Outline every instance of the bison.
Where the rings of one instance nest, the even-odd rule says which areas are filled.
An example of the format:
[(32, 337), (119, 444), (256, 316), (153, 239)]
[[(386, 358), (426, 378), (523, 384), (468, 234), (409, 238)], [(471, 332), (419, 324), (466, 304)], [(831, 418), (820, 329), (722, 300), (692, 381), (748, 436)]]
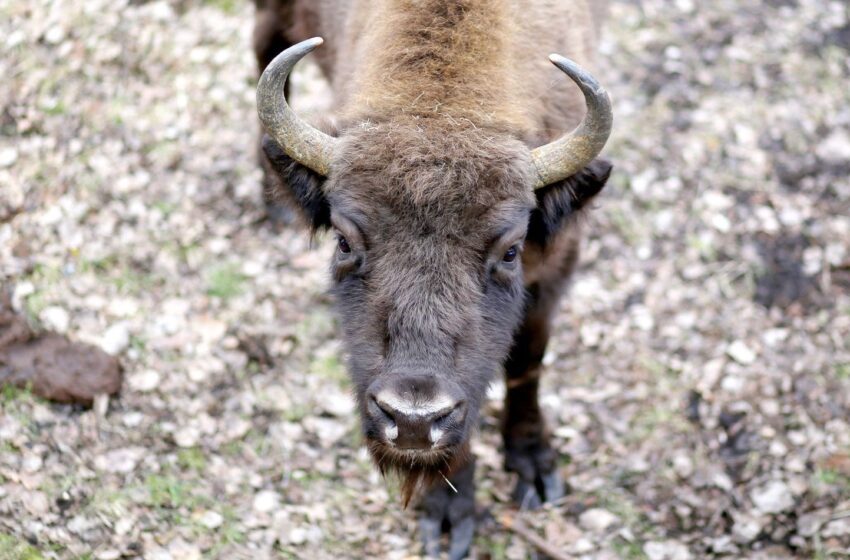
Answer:
[[(290, 201), (313, 230), (333, 229), (338, 242), (331, 264), (333, 287), (365, 440), (379, 470), (401, 474), (403, 502), (421, 493), (421, 530), (427, 554), (438, 554), (441, 530), (449, 528), (451, 558), (467, 554), (474, 528), (473, 469), (470, 441), (488, 385), (502, 371), (507, 379), (502, 429), (506, 469), (518, 474), (514, 498), (531, 506), (565, 493), (538, 400), (538, 386), (553, 313), (579, 255), (579, 215), (606, 184), (612, 165), (597, 158), (609, 135), (613, 119), (608, 94), (583, 67), (591, 63), (598, 23), (596, 0), (533, 1), (485, 0), (258, 0), (254, 47), (263, 73), (257, 91), (258, 112), (266, 134), (262, 146), (276, 195)], [(286, 78), (298, 60), (324, 43), (318, 36), (328, 37), (328, 44), (315, 55), (334, 92), (334, 108), (322, 130), (304, 122), (286, 103)]]

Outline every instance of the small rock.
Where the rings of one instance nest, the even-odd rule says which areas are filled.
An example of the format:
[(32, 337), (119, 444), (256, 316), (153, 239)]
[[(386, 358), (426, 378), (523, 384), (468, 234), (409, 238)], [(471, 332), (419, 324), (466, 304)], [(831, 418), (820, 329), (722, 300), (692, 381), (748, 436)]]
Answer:
[(154, 390), (159, 386), (161, 378), (160, 374), (156, 370), (148, 369), (134, 374), (128, 377), (128, 383), (131, 389), (141, 392), (146, 392)]
[(126, 426), (131, 428), (140, 426), (144, 419), (144, 415), (140, 412), (136, 411), (129, 411), (123, 415), (122, 419), (122, 423)]
[(66, 525), (67, 530), (75, 534), (80, 535), (98, 526), (98, 521), (83, 515), (77, 515), (69, 521)]
[(252, 423), (242, 418), (238, 418), (228, 419), (222, 430), (224, 433), (224, 440), (229, 441), (237, 440), (245, 436), (250, 430), (252, 426)]
[(595, 547), (591, 540), (583, 537), (575, 541), (571, 548), (574, 553), (579, 554), (585, 554), (593, 551)]
[(738, 553), (739, 549), (732, 541), (731, 537), (728, 535), (723, 535), (711, 540), (711, 550), (717, 554), (730, 554), (734, 555)]
[(167, 550), (156, 546), (146, 548), (145, 553), (145, 560), (174, 560), (172, 554)]
[(117, 297), (109, 301), (107, 308), (107, 311), (111, 314), (117, 317), (129, 317), (136, 314), (139, 310), (139, 306), (137, 302), (128, 298)]
[(300, 545), (304, 543), (307, 539), (307, 533), (303, 528), (299, 527), (293, 527), (289, 532), (288, 536), (288, 540), (290, 544), (296, 545)]
[(354, 402), (350, 395), (337, 391), (333, 391), (321, 397), (321, 405), (324, 411), (333, 416), (344, 417), (351, 415), (353, 413), (355, 406)]
[(780, 412), (780, 406), (778, 402), (774, 399), (765, 399), (758, 404), (763, 414), (767, 416), (777, 416)]
[(206, 511), (198, 517), (198, 521), (205, 527), (209, 529), (215, 529), (221, 526), (223, 522), (223, 516), (215, 511)]
[(132, 529), (135, 524), (136, 520), (132, 517), (123, 517), (115, 522), (114, 530), (116, 535), (121, 536), (128, 534)]
[(196, 331), (200, 336), (203, 342), (207, 344), (212, 344), (220, 340), (225, 334), (227, 330), (227, 325), (225, 322), (207, 317), (203, 317), (193, 322), (193, 325)]
[(254, 498), (253, 503), (253, 509), (259, 513), (268, 513), (277, 508), (279, 501), (278, 493), (268, 490), (259, 492)]
[(845, 537), (850, 536), (850, 517), (843, 517), (845, 518), (835, 519), (824, 526), (820, 535), (826, 538), (837, 537)]
[(688, 455), (680, 454), (673, 457), (673, 467), (678, 476), (684, 479), (690, 478), (694, 471), (694, 465), (692, 460)]
[(349, 429), (347, 424), (327, 418), (315, 417), (308, 417), (303, 420), (304, 427), (309, 431), (317, 435), (323, 447), (328, 448), (332, 447), (341, 439), (345, 436)]
[(59, 25), (54, 25), (49, 29), (45, 32), (44, 37), (45, 42), (49, 44), (54, 45), (58, 44), (64, 40), (65, 36), (65, 32)]
[(18, 157), (18, 150), (14, 147), (5, 147), (0, 150), (0, 168), (5, 168), (10, 167), (17, 161)]
[(583, 346), (590, 347), (595, 347), (599, 345), (603, 334), (603, 326), (597, 323), (586, 323), (581, 326), (579, 332), (580, 338)]
[(196, 545), (188, 543), (180, 539), (179, 539), (169, 544), (169, 551), (173, 557), (182, 560), (200, 560), (202, 556), (200, 550)]
[(27, 494), (24, 504), (25, 509), (31, 514), (37, 517), (41, 517), (48, 513), (50, 507), (48, 499), (45, 493), (38, 491), (34, 491)]
[(794, 499), (790, 489), (787, 484), (779, 480), (775, 480), (755, 489), (751, 493), (751, 497), (756, 508), (763, 513), (774, 514), (789, 510), (794, 507)]
[(187, 426), (175, 432), (174, 437), (175, 442), (179, 447), (188, 448), (196, 446), (200, 438), (200, 430), (194, 426)]
[(684, 544), (673, 541), (648, 541), (643, 548), (644, 552), (650, 560), (690, 560), (692, 556), (689, 550)]
[(816, 534), (829, 518), (828, 514), (824, 512), (812, 512), (801, 515), (797, 521), (797, 530), (798, 534), (804, 537), (810, 537)]
[(615, 515), (608, 511), (600, 508), (591, 508), (582, 513), (579, 518), (579, 525), (586, 530), (597, 532), (603, 532), (613, 525), (619, 522), (619, 518)]
[(743, 377), (736, 375), (726, 375), (721, 382), (721, 387), (723, 390), (733, 394), (738, 394), (742, 392), (745, 386), (745, 381)]
[(761, 532), (764, 525), (764, 520), (752, 516), (741, 514), (736, 517), (732, 531), (735, 542), (742, 544), (747, 544), (755, 540)]
[(136, 467), (138, 463), (146, 453), (145, 449), (141, 447), (129, 447), (127, 448), (115, 449), (95, 458), (95, 467), (100, 470), (113, 473), (128, 473), (133, 471)]
[(117, 323), (106, 330), (103, 335), (100, 345), (103, 350), (109, 354), (114, 355), (118, 355), (126, 349), (130, 341), (130, 334), (127, 325), (123, 323)]
[(49, 306), (42, 310), (38, 317), (46, 327), (61, 334), (65, 334), (68, 330), (70, 323), (70, 318), (69, 314), (64, 308), (56, 306)]
[(736, 340), (729, 345), (726, 351), (731, 358), (742, 365), (749, 365), (755, 362), (757, 356), (755, 352), (741, 340)]
[(842, 163), (846, 163), (850, 158), (850, 134), (843, 130), (836, 130), (818, 145), (816, 152), (819, 157), (829, 162)]
[(23, 460), (21, 464), (22, 470), (27, 473), (33, 473), (39, 471), (43, 465), (43, 461), (41, 457), (37, 455), (27, 455)]

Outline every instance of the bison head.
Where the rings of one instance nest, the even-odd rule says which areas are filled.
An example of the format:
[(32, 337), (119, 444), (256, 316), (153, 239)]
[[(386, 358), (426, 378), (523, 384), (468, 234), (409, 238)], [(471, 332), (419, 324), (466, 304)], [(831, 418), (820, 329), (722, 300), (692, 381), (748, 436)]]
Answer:
[(322, 42), (314, 38), (284, 51), (265, 71), (258, 89), (259, 114), (269, 134), (263, 144), (271, 164), (314, 228), (333, 228), (338, 238), (332, 265), (335, 299), (349, 353), (349, 371), (354, 383), (366, 441), (379, 468), (403, 474), (405, 502), (419, 484), (448, 476), (466, 462), (469, 438), (488, 385), (501, 367), (522, 317), (524, 298), (523, 248), (530, 234), (538, 246), (604, 184), (610, 165), (589, 165), (604, 143), (612, 123), (607, 95), (592, 78), (566, 59), (552, 59), (583, 89), (589, 112), (577, 130), (550, 145), (531, 150), (508, 129), (477, 127), (463, 120), (405, 115), (375, 115), (346, 127), (337, 138), (324, 134), (303, 122), (286, 106), (283, 84), (295, 62)]

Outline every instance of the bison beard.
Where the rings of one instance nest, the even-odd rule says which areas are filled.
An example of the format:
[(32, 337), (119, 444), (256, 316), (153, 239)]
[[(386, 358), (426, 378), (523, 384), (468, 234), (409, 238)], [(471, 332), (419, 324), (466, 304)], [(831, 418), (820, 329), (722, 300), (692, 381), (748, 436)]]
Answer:
[(426, 491), (435, 484), (444, 483), (452, 478), (454, 474), (468, 464), (471, 459), (468, 439), (459, 447), (443, 450), (436, 450), (425, 456), (411, 454), (407, 455), (375, 441), (369, 441), (367, 445), (374, 462), (383, 476), (396, 475), (400, 478), (402, 504), (406, 508), (414, 496)]

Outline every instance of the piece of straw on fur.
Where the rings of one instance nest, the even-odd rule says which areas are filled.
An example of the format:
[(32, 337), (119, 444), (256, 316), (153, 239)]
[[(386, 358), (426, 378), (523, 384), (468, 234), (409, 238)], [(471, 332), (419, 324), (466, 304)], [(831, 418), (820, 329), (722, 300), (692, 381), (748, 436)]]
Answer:
[(458, 493), (458, 491), (456, 488), (442, 472), (440, 474), (449, 487), (455, 492), (453, 493)]
[(554, 560), (573, 560), (572, 557), (555, 548), (536, 533), (525, 525), (521, 520), (516, 517), (506, 513), (500, 517), (500, 524), (506, 529), (514, 533), (546, 555)]

